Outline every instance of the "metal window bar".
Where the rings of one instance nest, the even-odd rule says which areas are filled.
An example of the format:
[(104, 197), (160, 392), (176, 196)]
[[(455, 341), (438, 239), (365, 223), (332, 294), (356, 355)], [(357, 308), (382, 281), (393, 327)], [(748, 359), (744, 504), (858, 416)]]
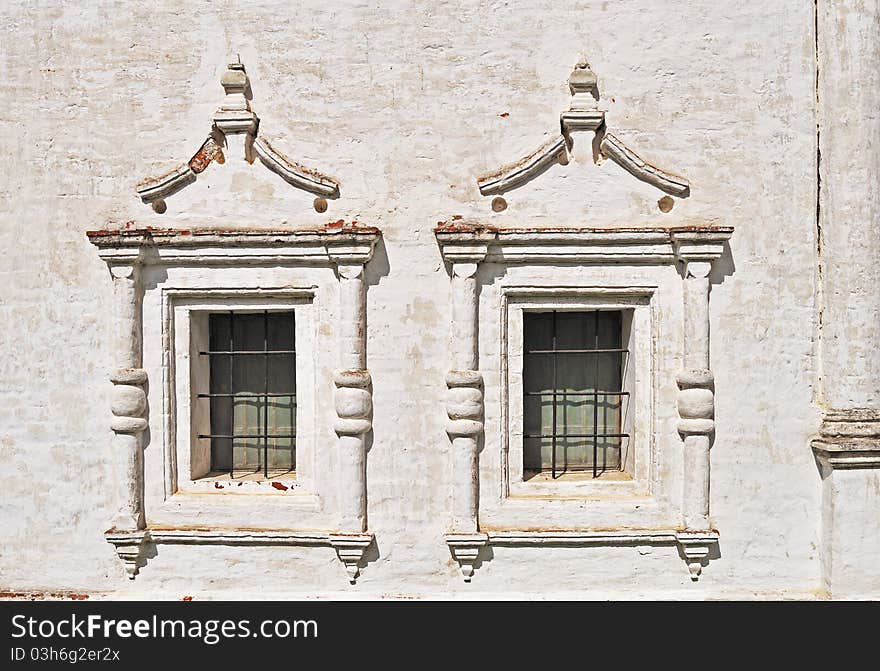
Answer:
[[(262, 439), (262, 461), (264, 477), (268, 478), (268, 439), (296, 439), (295, 433), (268, 433), (269, 398), (284, 397), (294, 399), (295, 404), (296, 393), (269, 393), (269, 359), (270, 355), (295, 354), (295, 349), (280, 349), (270, 350), (268, 346), (269, 330), (268, 310), (263, 310), (263, 348), (259, 350), (235, 349), (235, 311), (229, 311), (229, 350), (214, 350), (210, 349), (198, 352), (200, 355), (213, 356), (226, 356), (228, 361), (229, 375), (228, 379), (229, 393), (198, 393), (197, 398), (230, 398), (230, 417), (232, 433), (217, 433), (199, 434), (198, 439), (231, 439), (233, 450), (235, 439)], [(234, 392), (234, 359), (235, 355), (264, 355), (264, 389), (262, 393)], [(236, 432), (234, 418), (235, 399), (241, 398), (263, 399), (263, 431), (257, 434)], [(233, 479), (236, 465), (233, 451), (230, 457), (229, 475)]]
[[(599, 357), (594, 357), (593, 391), (576, 392), (560, 391), (558, 387), (558, 354), (618, 354), (621, 358), (629, 353), (629, 349), (620, 347), (608, 348), (599, 348), (599, 310), (592, 311), (594, 318), (594, 348), (590, 349), (557, 347), (558, 337), (557, 310), (552, 310), (552, 323), (551, 349), (538, 349), (524, 350), (525, 355), (552, 355), (552, 383), (551, 392), (552, 414), (552, 433), (524, 434), (523, 438), (542, 439), (551, 438), (551, 479), (557, 479), (557, 442), (559, 438), (592, 439), (592, 477), (597, 478), (599, 474), (598, 453), (598, 438), (617, 438), (619, 447), (619, 439), (629, 437), (629, 433), (617, 432), (599, 432), (598, 417), (598, 398), (615, 397), (621, 399), (630, 395), (628, 391), (599, 391)], [(557, 429), (557, 400), (560, 395), (564, 397), (590, 397), (594, 398), (593, 409), (593, 431), (589, 433), (559, 433)], [(607, 470), (607, 449), (603, 449), (602, 473)], [(524, 392), (524, 396), (545, 396), (548, 392), (538, 391), (536, 392)], [(563, 472), (568, 471), (568, 457), (566, 449), (564, 456)], [(616, 336), (620, 339), (621, 331), (619, 321)], [(622, 416), (618, 415), (618, 426)]]

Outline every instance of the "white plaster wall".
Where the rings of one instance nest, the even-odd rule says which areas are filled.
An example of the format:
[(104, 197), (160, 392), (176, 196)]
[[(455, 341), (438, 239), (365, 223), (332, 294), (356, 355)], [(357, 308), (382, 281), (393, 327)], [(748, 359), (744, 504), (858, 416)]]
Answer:
[[(452, 595), (705, 597), (727, 595), (809, 595), (819, 587), (818, 529), (820, 481), (809, 445), (819, 417), (813, 398), (816, 173), (814, 16), (812, 3), (629, 0), (562, 2), (227, 2), (6, 2), (0, 10), (0, 152), (6, 160), (0, 185), (0, 446), (0, 587), (10, 590), (67, 590), (115, 596)], [(731, 255), (712, 279), (712, 330), (718, 435), (712, 453), (712, 524), (721, 531), (721, 555), (693, 585), (674, 549), (618, 548), (494, 549), (469, 586), (462, 583), (443, 540), (450, 513), (450, 447), (443, 428), (449, 283), (431, 230), (437, 222), (459, 214), (499, 225), (732, 225)], [(380, 553), (351, 588), (330, 548), (164, 548), (131, 584), (103, 534), (112, 516), (110, 450), (110, 278), (83, 232), (132, 219), (136, 225), (311, 226), (338, 218), (381, 227), (385, 239), (368, 271), (368, 362), (374, 384), (374, 434), (368, 460), (369, 519)], [(189, 159), (204, 138), (223, 93), (218, 83), (229, 55), (238, 52), (248, 68), (262, 131), (294, 158), (340, 179), (342, 196), (321, 216), (311, 208), (312, 198), (259, 167), (236, 169), (213, 165), (157, 215), (135, 198), (134, 183)], [(568, 105), (567, 74), (583, 53), (596, 71), (610, 129), (650, 161), (690, 179), (693, 194), (665, 215), (656, 208), (660, 193), (609, 162), (595, 167), (586, 141), (575, 144), (575, 160), (508, 194), (509, 209), (495, 215), (476, 189), (475, 176), (521, 156), (558, 129), (558, 113)], [(261, 593), (248, 588), (260, 576)]]

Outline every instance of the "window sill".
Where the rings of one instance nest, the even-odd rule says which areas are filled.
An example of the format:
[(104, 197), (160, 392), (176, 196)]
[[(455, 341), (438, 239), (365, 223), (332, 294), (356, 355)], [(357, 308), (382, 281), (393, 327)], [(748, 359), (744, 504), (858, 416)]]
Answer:
[(266, 482), (279, 481), (290, 482), (296, 480), (296, 470), (277, 470), (269, 470), (268, 475), (264, 475), (263, 471), (255, 471), (243, 472), (233, 475), (226, 471), (216, 471), (208, 473), (204, 476), (191, 481), (192, 482), (202, 482), (206, 481), (215, 482), (229, 482), (233, 483), (246, 482)]
[(525, 471), (523, 477), (524, 482), (533, 484), (546, 483), (571, 482), (595, 482), (599, 481), (608, 482), (630, 482), (634, 479), (628, 472), (616, 470), (616, 471), (607, 470), (595, 477), (593, 477), (592, 471), (584, 471), (568, 472), (560, 474), (553, 478), (552, 473), (548, 471)]
[(231, 477), (229, 473), (213, 473), (197, 479), (179, 483), (179, 488), (175, 495), (184, 494), (227, 494), (260, 495), (269, 494), (291, 496), (306, 496), (311, 494), (306, 491), (302, 483), (297, 481), (295, 471), (279, 471), (275, 473), (270, 472), (268, 479), (261, 473), (250, 473), (246, 475)]
[(577, 499), (581, 500), (622, 499), (651, 499), (648, 483), (641, 480), (634, 480), (629, 473), (607, 473), (604, 477), (593, 478), (591, 473), (572, 473), (559, 476), (555, 479), (548, 473), (537, 474), (524, 481), (514, 481), (510, 483), (507, 499), (537, 499), (558, 500)]

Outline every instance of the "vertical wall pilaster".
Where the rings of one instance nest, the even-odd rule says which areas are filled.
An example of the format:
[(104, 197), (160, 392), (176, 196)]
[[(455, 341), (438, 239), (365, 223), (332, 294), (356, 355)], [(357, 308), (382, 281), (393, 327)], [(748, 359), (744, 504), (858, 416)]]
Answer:
[(857, 595), (880, 594), (880, 460), (880, 190), (880, 115), (880, 1), (820, 0), (816, 5), (818, 84), (819, 192), (817, 227), (818, 280), (818, 402), (823, 411), (823, 424), (812, 444), (822, 479), (820, 550), (823, 586), (834, 595)]
[(146, 414), (147, 402), (144, 386), (147, 381), (147, 374), (142, 368), (142, 352), (141, 317), (142, 295), (138, 263), (123, 265), (110, 265), (110, 271), (113, 278), (115, 331), (113, 340), (114, 368), (110, 376), (114, 388), (111, 411), (113, 416), (111, 426), (114, 432), (114, 447), (122, 467), (118, 513), (114, 520), (114, 529), (121, 531), (135, 531), (145, 528), (143, 497), (143, 465), (141, 435), (147, 426)]
[(712, 434), (714, 430), (714, 380), (709, 361), (709, 287), (708, 274), (712, 265), (707, 262), (692, 262), (686, 264), (683, 292), (684, 296), (684, 369), (677, 376), (679, 391), (677, 402), (680, 417), (679, 430), (684, 442), (684, 476), (682, 512), (686, 530), (705, 531), (710, 528), (709, 512), (710, 452)]
[(483, 379), (479, 367), (479, 315), (477, 278), (478, 264), (485, 258), (486, 248), (480, 247), (455, 254), (446, 253), (451, 265), (451, 329), (449, 349), (450, 368), (446, 376), (447, 391), (446, 402), (447, 421), (446, 428), (452, 451), (452, 515), (451, 528), (445, 539), (454, 558), (458, 561), (464, 581), (470, 582), (481, 547), (486, 546), (487, 536), (479, 532), (479, 441), (483, 431)]
[(333, 244), (328, 247), (330, 258), (336, 265), (339, 284), (338, 325), (339, 368), (334, 372), (336, 418), (334, 428), (337, 436), (338, 505), (339, 532), (330, 536), (331, 543), (345, 567), (352, 585), (356, 582), (367, 549), (373, 541), (373, 534), (368, 532), (366, 451), (367, 435), (372, 429), (372, 381), (367, 365), (366, 336), (366, 298), (365, 265), (373, 255), (372, 243), (368, 251), (345, 244)]
[(710, 454), (715, 432), (714, 406), (715, 396), (714, 376), (710, 365), (710, 313), (709, 308), (710, 286), (709, 275), (716, 260), (722, 256), (723, 250), (718, 243), (707, 245), (691, 234), (681, 233), (674, 236), (678, 261), (682, 265), (684, 314), (683, 325), (683, 368), (675, 378), (679, 389), (677, 403), (679, 418), (678, 428), (683, 444), (683, 484), (681, 510), (683, 527), (678, 536), (680, 550), (687, 564), (692, 580), (697, 580), (718, 542), (718, 533), (712, 528), (710, 512), (710, 489), (711, 471)]
[(333, 374), (336, 387), (335, 404), (337, 416), (335, 429), (338, 436), (339, 470), (340, 527), (344, 532), (360, 533), (367, 530), (366, 490), (366, 454), (365, 437), (371, 428), (372, 403), (370, 390), (371, 380), (366, 364), (364, 264), (340, 264), (338, 268), (339, 282), (339, 369)]
[(478, 368), (477, 354), (478, 314), (476, 281), (477, 263), (454, 263), (452, 267), (452, 335), (450, 345), (450, 369), (446, 376), (447, 388), (447, 432), (452, 442), (453, 464), (453, 531), (460, 533), (476, 533), (478, 528), (478, 482), (477, 453), (479, 437), (483, 430), (482, 417), (483, 407), (482, 376)]

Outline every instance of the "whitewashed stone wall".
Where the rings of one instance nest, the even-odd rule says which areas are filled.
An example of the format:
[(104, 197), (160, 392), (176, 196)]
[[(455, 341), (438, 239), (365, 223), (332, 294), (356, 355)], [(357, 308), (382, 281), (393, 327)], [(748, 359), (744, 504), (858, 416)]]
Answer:
[[(5, 252), (0, 274), (0, 482), (0, 589), (175, 598), (185, 596), (493, 595), (605, 597), (665, 597), (877, 595), (877, 470), (818, 468), (811, 444), (829, 410), (867, 410), (869, 441), (878, 404), (877, 291), (859, 269), (877, 267), (878, 82), (878, 3), (819, 1), (819, 24), (811, 2), (624, 2), (446, 3), (250, 2), (229, 6), (168, 0), (157, 3), (6, 3), (1, 11), (0, 150), (6, 162), (0, 182), (0, 234)], [(694, 583), (674, 547), (494, 547), (468, 585), (444, 541), (453, 517), (453, 449), (445, 429), (452, 284), (432, 229), (457, 215), (495, 226), (730, 226), (736, 230), (712, 273), (710, 318), (717, 435), (711, 451), (711, 527), (720, 531), (720, 554)], [(133, 582), (104, 535), (116, 516), (122, 471), (109, 422), (113, 390), (113, 281), (84, 231), (122, 226), (312, 228), (340, 219), (382, 229), (382, 238), (366, 271), (367, 364), (372, 380), (373, 419), (366, 469), (368, 521), (377, 546), (352, 587), (331, 548), (163, 545)], [(246, 63), (261, 131), (297, 160), (338, 179), (341, 195), (318, 214), (311, 193), (293, 188), (257, 163), (212, 164), (158, 214), (136, 197), (136, 183), (187, 161), (205, 138), (223, 93), (218, 85), (231, 53)], [(595, 166), (588, 134), (576, 135), (570, 161), (505, 194), (508, 208), (494, 213), (475, 178), (524, 155), (559, 130), (559, 113), (571, 103), (568, 74), (582, 56), (595, 70), (609, 129), (646, 160), (688, 178), (692, 192), (664, 213), (657, 205), (663, 193), (607, 160)], [(151, 414), (161, 409), (161, 385), (149, 384)], [(820, 30), (818, 116), (816, 24)], [(497, 382), (489, 381), (485, 397), (498, 397)]]

